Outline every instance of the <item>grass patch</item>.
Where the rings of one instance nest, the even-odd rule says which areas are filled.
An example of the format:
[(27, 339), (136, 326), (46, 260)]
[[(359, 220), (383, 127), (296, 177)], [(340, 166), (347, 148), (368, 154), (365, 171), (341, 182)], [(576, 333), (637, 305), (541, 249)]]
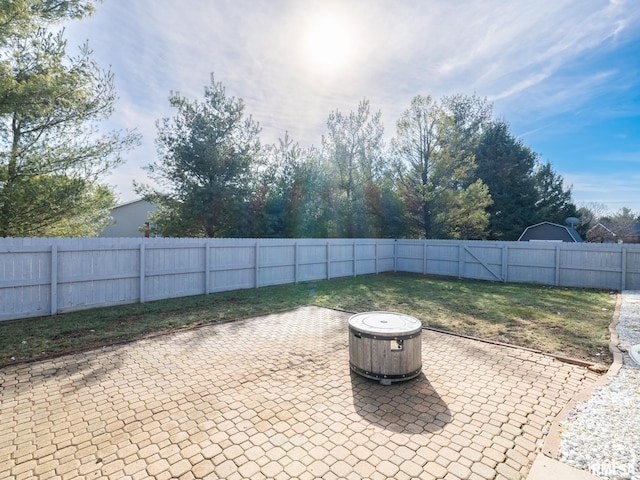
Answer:
[(0, 366), (103, 346), (142, 337), (149, 334), (270, 313), (307, 305), (315, 305), (354, 312), (380, 310), (401, 312), (419, 318), (425, 326), (531, 348), (600, 363), (610, 363), (608, 326), (612, 319), (615, 297), (598, 290), (561, 288), (528, 284), (507, 284), (405, 274), (381, 274), (246, 290), (88, 310), (48, 317), (0, 322)]

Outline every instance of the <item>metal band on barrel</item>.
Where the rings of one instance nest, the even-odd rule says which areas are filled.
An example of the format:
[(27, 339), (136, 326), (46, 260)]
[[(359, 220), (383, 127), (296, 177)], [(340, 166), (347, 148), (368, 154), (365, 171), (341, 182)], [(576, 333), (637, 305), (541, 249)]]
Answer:
[(417, 369), (411, 372), (403, 374), (384, 374), (372, 372), (363, 369), (356, 366), (350, 362), (350, 367), (354, 372), (369, 378), (380, 380), (380, 379), (397, 380), (404, 379), (408, 379), (416, 376), (420, 373), (422, 369), (422, 365)]
[(411, 334), (403, 335), (384, 336), (379, 334), (374, 334), (363, 332), (350, 328), (351, 332), (353, 333), (355, 337), (360, 338), (368, 338), (380, 340), (406, 340), (418, 337), (421, 333), (421, 330)]

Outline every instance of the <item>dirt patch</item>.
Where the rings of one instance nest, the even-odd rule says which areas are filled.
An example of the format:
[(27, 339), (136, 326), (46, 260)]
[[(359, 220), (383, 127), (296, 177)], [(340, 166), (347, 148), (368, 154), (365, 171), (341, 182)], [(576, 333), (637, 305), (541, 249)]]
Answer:
[(51, 341), (57, 341), (69, 339), (76, 339), (91, 336), (97, 332), (93, 329), (88, 329), (86, 330), (77, 330), (69, 332), (62, 332), (51, 337)]

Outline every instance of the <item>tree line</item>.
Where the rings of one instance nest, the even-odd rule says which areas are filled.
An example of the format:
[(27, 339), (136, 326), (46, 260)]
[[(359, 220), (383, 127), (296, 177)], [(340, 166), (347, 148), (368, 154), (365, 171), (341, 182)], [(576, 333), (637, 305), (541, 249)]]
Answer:
[(160, 188), (138, 183), (135, 190), (159, 207), (152, 220), (157, 233), (164, 236), (245, 237), (344, 237), (481, 239), (516, 240), (526, 226), (542, 221), (560, 222), (579, 213), (561, 176), (511, 133), (506, 121), (493, 118), (491, 105), (477, 96), (453, 95), (438, 99), (416, 95), (397, 122), (393, 138), (386, 144), (380, 111), (373, 111), (367, 98), (360, 101), (355, 110), (347, 113), (336, 110), (329, 114), (319, 147), (304, 148), (287, 134), (274, 145), (260, 144), (260, 126), (245, 112), (243, 100), (228, 96), (224, 86), (212, 77), (202, 99), (189, 99), (174, 93), (169, 98), (176, 115), (158, 121), (157, 160), (146, 168)]
[[(163, 236), (224, 237), (387, 237), (516, 240), (526, 226), (543, 221), (562, 223), (566, 217), (580, 216), (582, 232), (600, 217), (597, 208), (577, 208), (562, 177), (511, 132), (506, 120), (494, 118), (491, 105), (475, 95), (415, 96), (396, 123), (388, 143), (380, 115), (365, 97), (351, 112), (331, 111), (317, 147), (303, 147), (286, 133), (274, 144), (262, 144), (259, 125), (245, 111), (243, 100), (230, 97), (213, 75), (201, 99), (190, 99), (172, 92), (168, 99), (176, 115), (157, 121), (157, 160), (146, 167), (157, 187), (138, 182), (134, 189), (159, 207), (152, 219), (155, 233)], [(99, 123), (111, 116), (116, 98), (112, 72), (99, 68), (86, 44), (74, 55), (69, 54), (61, 24), (93, 13), (94, 0), (15, 0), (0, 3), (0, 236), (94, 236), (107, 225), (116, 199), (104, 176), (122, 164), (126, 153), (140, 142), (139, 134), (130, 130), (99, 135)], [(626, 208), (623, 217), (634, 217)]]

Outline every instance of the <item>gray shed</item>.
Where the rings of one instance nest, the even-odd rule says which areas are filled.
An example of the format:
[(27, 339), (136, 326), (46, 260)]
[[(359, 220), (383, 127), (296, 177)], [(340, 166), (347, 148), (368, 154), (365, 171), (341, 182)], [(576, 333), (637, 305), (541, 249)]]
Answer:
[(578, 232), (572, 227), (557, 224), (546, 221), (527, 227), (517, 241), (534, 241), (567, 242), (583, 242), (583, 240)]

